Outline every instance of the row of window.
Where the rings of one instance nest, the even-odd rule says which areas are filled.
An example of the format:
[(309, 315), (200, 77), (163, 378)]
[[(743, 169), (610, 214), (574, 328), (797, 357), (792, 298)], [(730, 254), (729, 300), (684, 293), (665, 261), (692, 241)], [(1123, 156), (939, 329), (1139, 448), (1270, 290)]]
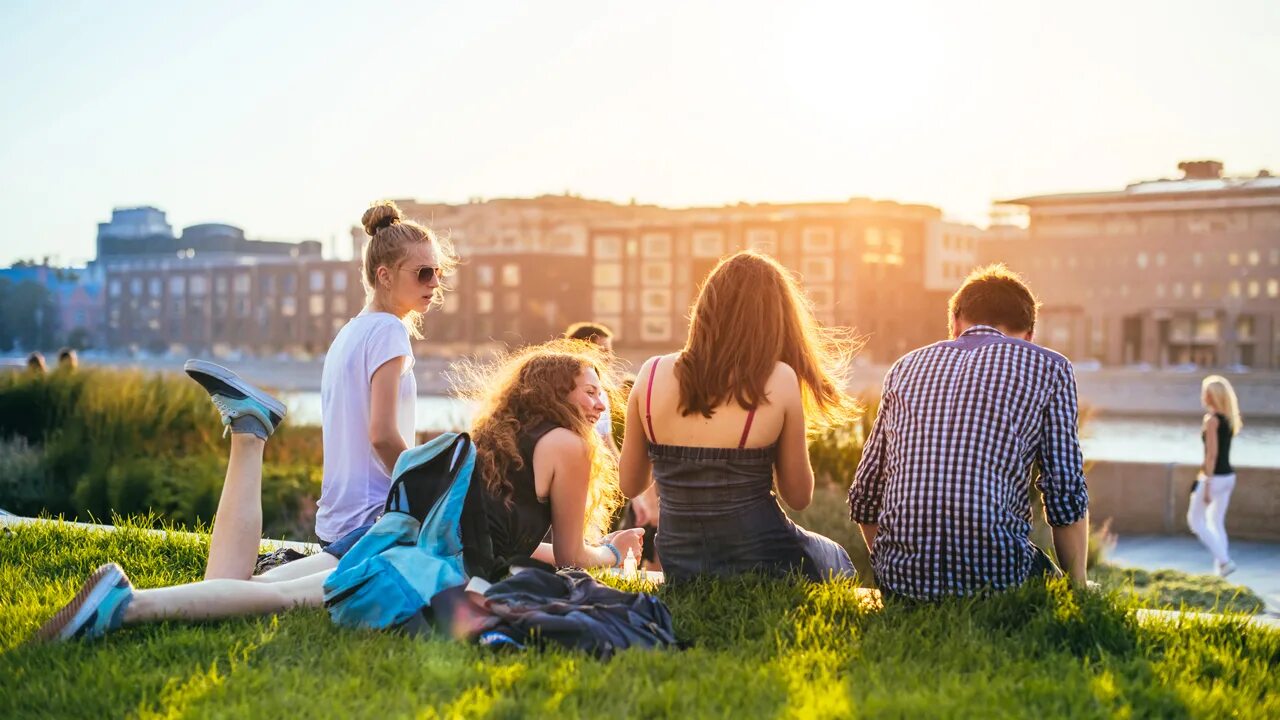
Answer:
[(1182, 233), (1196, 235), (1280, 229), (1280, 211), (1269, 210), (1149, 215), (1138, 217), (1112, 216), (1103, 219), (1085, 218), (1034, 218), (1033, 223), (1034, 233), (1044, 237), (1077, 237), (1098, 236), (1167, 235)]
[[(179, 275), (168, 276), (169, 297), (181, 297), (186, 295), (203, 296), (209, 294), (210, 278), (206, 275)], [(329, 289), (338, 292), (345, 292), (348, 286), (348, 270), (335, 270), (330, 273), (322, 270), (312, 270), (307, 274), (309, 291), (322, 292), (326, 287), (326, 276), (329, 276)], [(236, 294), (249, 294), (251, 287), (251, 275), (245, 271), (230, 276), (223, 274), (215, 276), (212, 284), (216, 295), (225, 295), (229, 290)], [(292, 295), (297, 289), (298, 276), (293, 274), (278, 275), (272, 273), (261, 276), (264, 293), (274, 295), (277, 291), (277, 276), (279, 279), (279, 292)], [(128, 280), (129, 293), (133, 296), (142, 296), (145, 287), (147, 294), (153, 297), (161, 297), (165, 286), (161, 277), (152, 277), (145, 280), (139, 277), (133, 277)], [(112, 298), (121, 296), (124, 286), (123, 279), (111, 278), (108, 284), (108, 293)]]
[[(673, 255), (673, 235), (668, 232), (646, 232), (635, 238), (627, 238), (619, 234), (599, 234), (594, 237), (594, 255), (597, 260), (620, 260), (625, 256), (642, 256), (648, 259), (668, 259)], [(728, 253), (726, 232), (717, 230), (694, 230), (691, 235), (691, 255), (696, 258), (717, 259)], [(836, 247), (836, 231), (831, 227), (805, 227), (801, 231), (801, 251), (805, 254), (834, 254)], [(887, 247), (889, 252), (902, 254), (903, 232), (897, 228), (885, 229), (870, 227), (863, 230), (863, 241), (868, 250)], [(777, 254), (780, 247), (780, 231), (772, 228), (750, 228), (745, 231), (744, 247), (764, 253)]]
[[(1271, 278), (1264, 280), (1231, 280), (1222, 285), (1198, 281), (1187, 283), (1180, 282), (1155, 284), (1154, 291), (1155, 297), (1161, 299), (1170, 298), (1174, 299), (1231, 298), (1242, 298), (1257, 299), (1264, 296), (1271, 299), (1280, 298), (1280, 279)], [(1097, 297), (1108, 298), (1112, 293), (1112, 286), (1103, 284), (1099, 287), (1088, 286), (1084, 290), (1084, 297), (1089, 298)], [(1122, 283), (1115, 287), (1115, 294), (1123, 298), (1130, 297), (1130, 285)]]
[[(248, 297), (240, 294), (230, 304), (226, 298), (215, 298), (211, 310), (205, 298), (193, 298), (185, 302), (170, 302), (166, 305), (169, 315), (174, 317), (189, 316), (200, 316), (210, 311), (214, 316), (222, 316), (233, 310), (238, 317), (249, 317), (252, 307)], [(311, 294), (307, 299), (308, 314), (313, 317), (325, 315), (327, 307), (328, 313), (345, 318), (349, 310), (346, 295)], [(299, 307), (297, 297), (288, 296), (266, 297), (258, 308), (258, 314), (263, 317), (282, 316), (288, 318), (297, 316)], [(142, 316), (160, 314), (161, 301), (154, 297), (142, 303), (132, 297), (127, 304), (131, 311)], [(111, 313), (118, 314), (121, 305), (112, 306)]]

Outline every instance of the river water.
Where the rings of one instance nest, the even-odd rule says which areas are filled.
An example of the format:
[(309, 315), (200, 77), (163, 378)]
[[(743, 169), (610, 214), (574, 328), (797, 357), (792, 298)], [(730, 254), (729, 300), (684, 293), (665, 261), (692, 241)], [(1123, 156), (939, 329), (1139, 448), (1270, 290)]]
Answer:
[[(1197, 464), (1201, 461), (1202, 448), (1199, 437), (1199, 420), (1194, 417), (1141, 417), (1106, 416), (1092, 418), (1086, 425), (1082, 444), (1086, 458), (1093, 460)], [(1246, 417), (1246, 425), (1233, 442), (1232, 461), (1235, 466), (1280, 468), (1280, 422), (1272, 421), (1251, 422)], [(441, 430), (454, 429), (465, 425), (472, 411), (468, 404), (455, 398), (440, 396), (418, 396), (416, 413), (418, 430)], [(303, 392), (287, 395), (291, 422), (320, 424), (320, 397), (318, 392)]]

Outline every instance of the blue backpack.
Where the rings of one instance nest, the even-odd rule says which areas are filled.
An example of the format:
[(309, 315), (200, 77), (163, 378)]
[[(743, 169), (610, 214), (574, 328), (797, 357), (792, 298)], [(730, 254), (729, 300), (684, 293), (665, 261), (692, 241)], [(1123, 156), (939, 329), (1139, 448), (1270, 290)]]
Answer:
[(467, 433), (446, 433), (425, 444), (405, 451), (398, 459), (383, 516), (343, 557), (324, 583), (325, 602), (334, 623), (349, 627), (380, 629), (398, 627), (421, 616), (436, 592), (468, 582), (461, 538), (461, 519), (475, 464), (475, 448)]

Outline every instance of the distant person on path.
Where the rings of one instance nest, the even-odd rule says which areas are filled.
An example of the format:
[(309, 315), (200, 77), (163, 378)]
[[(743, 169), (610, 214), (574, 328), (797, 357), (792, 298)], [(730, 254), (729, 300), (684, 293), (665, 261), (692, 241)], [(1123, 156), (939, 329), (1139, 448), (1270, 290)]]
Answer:
[(400, 453), (416, 444), (417, 389), (411, 338), (422, 338), (421, 325), (425, 313), (443, 303), (442, 279), (451, 274), (457, 262), (451, 245), (426, 227), (405, 218), (393, 201), (375, 202), (362, 216), (362, 225), (370, 237), (364, 250), (361, 276), (367, 299), (362, 311), (342, 327), (325, 355), (320, 388), (323, 444), (323, 478), (315, 531), (323, 545), (338, 540), (357, 528), (371, 524), (381, 511), (391, 484), (391, 472)]
[(1239, 410), (1237, 397), (1230, 382), (1222, 376), (1210, 375), (1202, 381), (1202, 403), (1205, 409), (1201, 435), (1204, 448), (1204, 459), (1191, 493), (1186, 520), (1191, 530), (1212, 554), (1215, 562), (1215, 573), (1224, 578), (1237, 569), (1229, 554), (1225, 517), (1236, 480), (1230, 457), (1232, 440), (1243, 424)]
[(848, 496), (852, 519), (861, 525), (882, 594), (922, 600), (1011, 588), (1033, 576), (1062, 574), (1045, 553), (1030, 541), (1031, 519), (1028, 482), (1033, 466), (1040, 465), (1037, 479), (1057, 555), (1075, 585), (1085, 587), (1088, 532), (1088, 498), (1077, 428), (1077, 391), (1072, 367), (1064, 356), (1031, 343), (1039, 303), (1017, 275), (998, 265), (975, 270), (949, 301), (950, 340), (915, 350), (897, 361), (886, 375), (880, 408)]
[[(528, 556), (561, 566), (619, 567), (628, 550), (639, 555), (642, 533), (636, 529), (603, 535), (603, 526), (619, 503), (616, 461), (601, 445), (593, 427), (602, 409), (599, 357), (562, 343), (527, 347), (492, 368), (472, 373), (480, 410), (471, 428), (477, 459), (464, 517), (483, 517), (487, 521), (478, 531), (459, 528), (468, 573), (496, 581), (513, 561)], [(71, 601), (35, 633), (34, 643), (97, 637), (124, 626), (178, 619), (194, 621), (277, 613), (296, 607), (321, 607), (325, 582), (342, 557), (372, 526), (359, 527), (316, 554), (251, 577), (260, 541), (262, 457), (267, 439), (284, 418), (284, 405), (223, 367), (195, 361), (187, 365), (187, 372), (209, 391), (232, 437), (226, 480), (215, 521), (204, 581), (163, 588), (135, 590), (120, 566), (112, 562), (98, 568)], [(539, 544), (549, 527), (556, 528), (554, 545)]]
[(77, 369), (79, 364), (78, 356), (75, 350), (71, 348), (63, 348), (58, 352), (57, 369), (60, 370), (73, 371)]
[[(645, 531), (644, 554), (640, 559), (646, 564), (646, 569), (662, 570), (656, 554), (656, 538), (658, 518), (658, 507), (656, 488), (652, 488), (627, 502), (621, 528), (641, 528)], [(579, 322), (571, 325), (564, 333), (565, 338), (592, 343), (601, 349), (611, 361), (613, 357), (613, 332), (602, 323), (588, 322)], [(615, 455), (619, 453), (613, 432), (613, 418), (605, 396), (603, 396), (606, 407), (596, 428), (605, 444)]]
[(47, 364), (44, 355), (38, 351), (34, 351), (29, 354), (27, 358), (26, 365), (27, 371), (31, 373), (43, 375), (48, 372)]
[(747, 250), (722, 260), (706, 279), (693, 306), (688, 338), (683, 351), (646, 360), (630, 393), (622, 455), (621, 483), (624, 494), (635, 497), (657, 483), (660, 509), (658, 550), (667, 578), (674, 581), (700, 576), (723, 576), (754, 572), (778, 576), (799, 571), (814, 581), (855, 574), (847, 551), (830, 539), (797, 526), (779, 506), (778, 496), (792, 508), (803, 509), (811, 503), (815, 480), (808, 453), (806, 433), (846, 423), (858, 415), (857, 403), (843, 390), (853, 346), (843, 335), (819, 325), (793, 276), (774, 259)]

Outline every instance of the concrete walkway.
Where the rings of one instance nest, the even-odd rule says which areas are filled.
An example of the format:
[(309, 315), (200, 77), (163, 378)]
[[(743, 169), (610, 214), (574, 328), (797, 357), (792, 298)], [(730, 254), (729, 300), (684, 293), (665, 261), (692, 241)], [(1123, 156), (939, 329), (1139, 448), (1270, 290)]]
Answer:
[[(1212, 556), (1194, 536), (1135, 536), (1119, 536), (1116, 547), (1106, 556), (1106, 561), (1119, 566), (1134, 567), (1146, 570), (1172, 569), (1195, 574), (1210, 574), (1214, 572)], [(1280, 543), (1230, 540), (1230, 555), (1239, 568), (1226, 579), (1232, 583), (1248, 587), (1264, 599), (1269, 616), (1280, 617)]]

